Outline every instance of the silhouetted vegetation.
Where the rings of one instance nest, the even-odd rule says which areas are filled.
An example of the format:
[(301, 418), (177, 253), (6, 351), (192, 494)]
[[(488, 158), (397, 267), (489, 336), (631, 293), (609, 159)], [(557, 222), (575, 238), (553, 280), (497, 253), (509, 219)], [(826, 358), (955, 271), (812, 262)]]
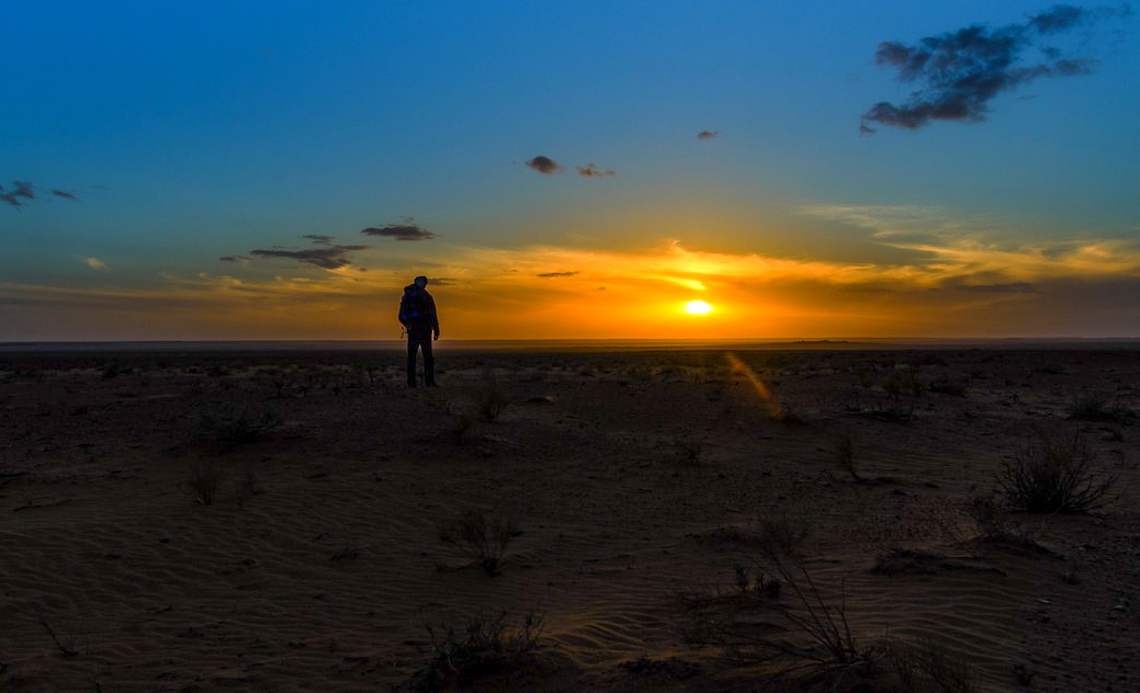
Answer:
[(437, 691), (453, 687), (468, 688), (485, 676), (504, 673), (524, 664), (538, 648), (543, 626), (543, 616), (533, 613), (527, 614), (518, 628), (511, 631), (506, 625), (507, 613), (490, 613), (469, 617), (463, 627), (458, 629), (449, 625), (440, 625), (438, 629), (428, 626), (433, 655), (430, 661), (412, 677), (412, 689), (419, 691)]
[(1036, 443), (1032, 442), (1011, 461), (1004, 464), (998, 475), (998, 481), (1008, 501), (1012, 507), (1032, 513), (1085, 513), (1101, 507), (1111, 499), (1110, 493), (1119, 476), (1115, 473), (1098, 473), (1094, 470), (1095, 454), (1079, 431), (1067, 435), (1040, 431)]
[(439, 528), (439, 538), (440, 542), (453, 547), (479, 564), (488, 577), (498, 574), (506, 549), (517, 532), (515, 525), (510, 520), (499, 517), (488, 519), (481, 511), (469, 510), (458, 519), (442, 524)]

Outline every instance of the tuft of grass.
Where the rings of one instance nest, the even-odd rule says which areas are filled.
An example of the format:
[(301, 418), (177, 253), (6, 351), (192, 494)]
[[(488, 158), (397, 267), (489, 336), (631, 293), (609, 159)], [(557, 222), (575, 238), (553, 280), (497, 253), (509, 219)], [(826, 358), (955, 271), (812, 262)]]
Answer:
[(702, 454), (705, 444), (704, 440), (693, 435), (689, 435), (675, 438), (674, 445), (679, 459), (684, 463), (695, 466), (700, 464)]
[(539, 642), (543, 627), (543, 617), (533, 612), (526, 614), (518, 628), (512, 630), (507, 627), (507, 612), (480, 614), (468, 617), (462, 628), (442, 624), (437, 628), (427, 627), (432, 643), (433, 657), (411, 679), (412, 690), (428, 692), (455, 688), (469, 688), (484, 676), (506, 673), (523, 666), (540, 646)]
[(507, 409), (512, 402), (496, 379), (489, 374), (484, 377), (476, 394), (476, 408), (480, 415), (489, 423), (494, 423)]
[(858, 473), (855, 451), (855, 442), (853, 438), (850, 434), (842, 434), (835, 439), (832, 452), (834, 462), (839, 469), (847, 473), (857, 482), (863, 482), (864, 478)]
[(211, 461), (200, 460), (190, 464), (187, 480), (193, 494), (194, 501), (206, 506), (212, 505), (217, 498), (223, 476), (220, 466)]
[(489, 519), (481, 512), (476, 510), (469, 510), (459, 518), (440, 525), (438, 536), (440, 542), (453, 547), (480, 565), (486, 575), (493, 576), (499, 574), (502, 560), (511, 541), (518, 532), (513, 522), (501, 517)]
[(1007, 507), (990, 496), (979, 495), (971, 498), (966, 505), (966, 512), (975, 523), (979, 536), (984, 539), (993, 540), (1022, 540), (1026, 538), (1021, 526), (1014, 521)]
[(1071, 402), (1068, 408), (1068, 419), (1094, 421), (1112, 421), (1121, 418), (1121, 411), (1109, 407), (1110, 399), (1106, 394), (1095, 392), (1087, 392), (1076, 398)]
[(282, 420), (275, 410), (268, 408), (262, 400), (249, 400), (241, 405), (230, 403), (199, 415), (197, 423), (198, 430), (202, 436), (211, 441), (218, 451), (224, 453), (242, 445), (257, 442), (266, 433), (278, 427)]
[(1066, 435), (1041, 430), (1036, 443), (1030, 442), (1011, 462), (1006, 462), (998, 473), (998, 482), (1007, 500), (1012, 507), (1032, 513), (1086, 513), (1102, 507), (1113, 499), (1111, 492), (1119, 477), (1118, 473), (1096, 473), (1093, 469), (1097, 456), (1079, 431)]
[(968, 661), (952, 653), (942, 644), (930, 638), (922, 638), (912, 641), (893, 641), (886, 644), (884, 659), (888, 669), (895, 677), (903, 690), (913, 692), (948, 693), (980, 693), (981, 689), (973, 670)]

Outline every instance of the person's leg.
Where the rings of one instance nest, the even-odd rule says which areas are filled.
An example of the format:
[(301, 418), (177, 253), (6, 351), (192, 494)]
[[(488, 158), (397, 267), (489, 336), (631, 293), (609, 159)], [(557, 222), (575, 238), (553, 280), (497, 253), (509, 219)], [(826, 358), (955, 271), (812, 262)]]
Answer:
[(419, 339), (417, 334), (409, 328), (407, 352), (407, 383), (409, 387), (416, 387), (416, 351), (419, 345)]
[(426, 386), (435, 386), (434, 360), (432, 346), (432, 334), (426, 333), (421, 343), (421, 348), (423, 353), (424, 365), (424, 381)]

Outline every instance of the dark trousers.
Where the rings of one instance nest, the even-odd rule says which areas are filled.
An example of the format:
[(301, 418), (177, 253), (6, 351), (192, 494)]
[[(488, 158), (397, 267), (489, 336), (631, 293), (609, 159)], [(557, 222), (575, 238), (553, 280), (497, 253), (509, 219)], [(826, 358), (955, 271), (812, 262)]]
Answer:
[(432, 333), (430, 328), (423, 328), (419, 326), (413, 326), (409, 328), (408, 337), (407, 364), (407, 381), (409, 386), (416, 387), (416, 371), (417, 349), (422, 350), (424, 366), (424, 385), (434, 386), (434, 360), (432, 350)]

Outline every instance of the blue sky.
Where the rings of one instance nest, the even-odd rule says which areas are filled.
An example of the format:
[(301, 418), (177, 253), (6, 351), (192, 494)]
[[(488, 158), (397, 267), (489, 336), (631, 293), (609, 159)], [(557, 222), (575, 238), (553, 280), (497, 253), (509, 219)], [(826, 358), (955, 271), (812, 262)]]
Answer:
[[(816, 3), (715, 2), (241, 3), (66, 2), (8, 3), (0, 33), (7, 96), (0, 117), (0, 185), (31, 181), (37, 198), (0, 207), (0, 339), (392, 337), (385, 297), (419, 271), (443, 278), (437, 296), (455, 309), (455, 336), (557, 337), (796, 336), (849, 334), (858, 327), (885, 335), (1138, 335), (1140, 193), (1140, 65), (1133, 17), (1080, 5), (1093, 18), (1047, 43), (1096, 64), (1089, 74), (1033, 81), (989, 99), (984, 122), (935, 121), (914, 131), (881, 125), (873, 136), (859, 136), (860, 116), (877, 102), (903, 103), (914, 89), (874, 60), (880, 41), (915, 42), (974, 24), (996, 27), (1025, 23), (1051, 6), (1030, 2)], [(372, 246), (343, 254), (350, 264), (336, 268), (250, 256), (255, 249), (305, 250), (305, 234), (332, 235), (334, 244)], [(669, 312), (686, 280), (721, 298), (721, 309), (700, 323)], [(593, 305), (599, 285), (622, 292), (646, 319), (604, 318)], [(359, 232), (392, 224), (428, 228), (437, 238), (407, 243)], [(891, 305), (852, 295), (851, 275), (860, 287), (897, 293)], [(523, 163), (542, 154), (565, 167), (559, 175), (542, 175)], [(563, 263), (549, 271), (575, 272), (557, 284), (536, 278), (546, 257)], [(1032, 292), (970, 290), (950, 297), (948, 287), (1030, 285)], [(800, 262), (802, 271), (759, 276), (773, 262)], [(503, 293), (533, 297), (524, 309), (500, 306)], [(953, 311), (953, 320), (904, 319), (933, 309)], [(486, 315), (506, 311), (503, 331), (487, 332)], [(615, 177), (582, 177), (575, 168), (592, 163)], [(634, 258), (646, 266), (636, 277), (620, 273)]]

